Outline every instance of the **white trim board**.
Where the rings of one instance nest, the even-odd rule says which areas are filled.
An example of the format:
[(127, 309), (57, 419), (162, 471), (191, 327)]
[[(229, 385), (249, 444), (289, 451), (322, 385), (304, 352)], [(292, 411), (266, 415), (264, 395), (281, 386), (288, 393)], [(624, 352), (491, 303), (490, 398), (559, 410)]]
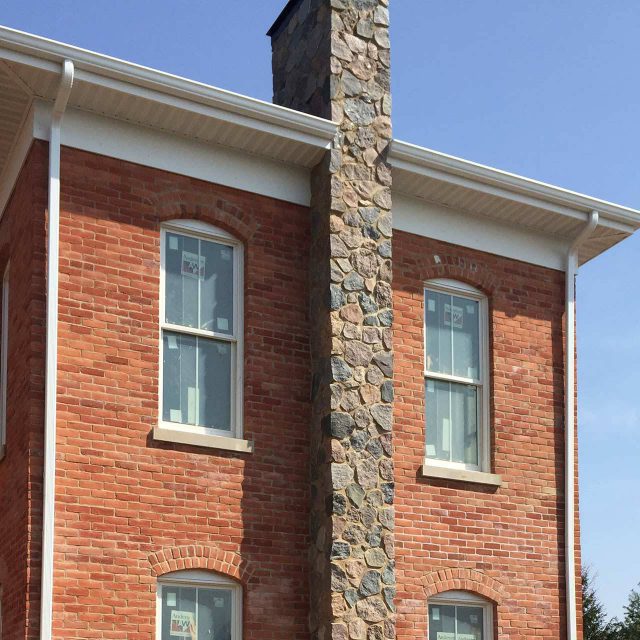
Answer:
[[(306, 168), (282, 163), (217, 145), (208, 144), (76, 109), (68, 109), (63, 126), (62, 145), (214, 183), (305, 206), (310, 204), (310, 171)], [(37, 101), (33, 104), (35, 116), (33, 127), (34, 137), (47, 141), (51, 107), (48, 103)]]
[(564, 271), (566, 254), (568, 249), (568, 241), (532, 231), (491, 220), (484, 217), (480, 218), (396, 192), (393, 195), (393, 225), (394, 229), (437, 240), (553, 269)]

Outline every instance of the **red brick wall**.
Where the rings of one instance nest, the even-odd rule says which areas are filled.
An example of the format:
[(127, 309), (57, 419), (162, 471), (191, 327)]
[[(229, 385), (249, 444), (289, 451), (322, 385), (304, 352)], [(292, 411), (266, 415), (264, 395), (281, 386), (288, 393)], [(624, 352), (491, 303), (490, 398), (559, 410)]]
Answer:
[[(55, 638), (154, 638), (156, 576), (177, 568), (210, 567), (244, 582), (245, 595), (245, 639), (307, 638), (308, 456), (309, 394), (307, 292), (309, 214), (305, 208), (94, 155), (63, 149), (61, 297), (55, 598)], [(396, 460), (397, 507), (398, 640), (426, 638), (428, 595), (449, 588), (469, 588), (495, 601), (500, 639), (564, 638), (562, 313), (564, 277), (561, 273), (399, 232), (395, 236)], [(156, 442), (149, 435), (157, 419), (159, 223), (177, 217), (202, 219), (232, 231), (246, 245), (245, 433), (257, 444), (255, 454), (243, 455)], [(0, 464), (0, 576), (4, 624), (2, 640), (37, 638), (39, 614), (45, 288), (46, 143), (35, 143), (0, 225), (0, 268), (11, 254), (10, 378), (7, 456)], [(491, 320), (493, 467), (505, 482), (498, 490), (419, 477), (424, 445), (422, 357), (422, 282), (431, 277), (454, 277), (481, 288), (489, 295)]]
[(0, 221), (0, 273), (10, 259), (7, 412), (6, 456), (0, 463), (0, 585), (2, 589), (2, 640), (37, 639), (39, 630), (40, 550), (41, 546), (44, 379), (45, 291), (45, 217), (47, 190), (47, 145), (36, 141), (27, 157), (8, 205)]
[[(398, 582), (398, 640), (427, 638), (427, 596), (450, 588), (473, 590), (496, 602), (498, 639), (565, 638), (563, 539), (563, 342), (564, 277), (563, 273), (397, 231), (394, 238), (394, 274), (396, 398), (395, 411), (396, 506), (396, 534)], [(494, 472), (503, 476), (503, 486), (497, 489), (470, 484), (425, 478), (420, 475), (424, 449), (423, 314), (423, 282), (434, 277), (456, 278), (484, 290), (490, 302), (492, 463)]]
[[(59, 398), (54, 627), (56, 638), (119, 638), (152, 640), (155, 636), (155, 575), (180, 567), (213, 567), (245, 582), (245, 640), (307, 638), (307, 610), (309, 363), (307, 301), (309, 213), (306, 208), (115, 160), (65, 148), (62, 155), (62, 197)], [(245, 436), (255, 441), (255, 454), (239, 454), (153, 441), (151, 431), (158, 418), (158, 352), (159, 222), (178, 217), (199, 219), (227, 229), (245, 242)]]

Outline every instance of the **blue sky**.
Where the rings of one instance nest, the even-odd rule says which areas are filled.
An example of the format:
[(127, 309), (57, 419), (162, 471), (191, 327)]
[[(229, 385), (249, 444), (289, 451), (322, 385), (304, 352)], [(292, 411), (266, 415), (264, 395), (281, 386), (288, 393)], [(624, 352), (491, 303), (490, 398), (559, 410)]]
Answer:
[[(395, 137), (640, 209), (640, 86), (637, 69), (640, 62), (640, 4), (635, 0), (518, 0), (395, 0), (391, 3)], [(579, 277), (579, 351), (582, 539), (585, 560), (596, 569), (601, 596), (611, 615), (620, 615), (630, 589), (640, 581), (640, 399), (640, 279), (635, 272), (640, 258), (640, 233), (584, 267)], [(55, 0), (1, 0), (0, 23), (268, 100), (271, 96), (270, 49), (265, 33), (286, 0)]]

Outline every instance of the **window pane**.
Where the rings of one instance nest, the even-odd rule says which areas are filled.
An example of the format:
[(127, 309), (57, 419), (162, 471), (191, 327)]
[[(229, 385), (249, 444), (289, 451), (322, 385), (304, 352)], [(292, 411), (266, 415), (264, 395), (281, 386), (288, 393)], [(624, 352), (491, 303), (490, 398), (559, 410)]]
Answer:
[(481, 607), (456, 606), (457, 626), (457, 636), (456, 640), (484, 640), (483, 631), (484, 622), (483, 618), (484, 612)]
[(232, 608), (232, 593), (230, 589), (201, 588), (166, 585), (162, 587), (162, 618), (161, 623), (162, 631), (161, 640), (174, 640), (181, 638), (203, 640), (231, 640)]
[(197, 337), (168, 332), (163, 332), (163, 420), (183, 424), (196, 424), (196, 409), (195, 402), (197, 347)]
[(234, 321), (233, 308), (233, 247), (203, 240), (201, 244), (201, 258), (204, 269), (204, 276), (201, 282), (200, 328), (225, 334), (232, 334)]
[(477, 388), (472, 386), (452, 383), (450, 386), (451, 390), (452, 436), (452, 461), (473, 465), (478, 465), (477, 411)]
[(426, 304), (425, 315), (426, 349), (426, 370), (438, 373), (452, 374), (452, 336), (451, 295), (444, 294), (427, 290), (425, 300)]
[(218, 589), (208, 589), (200, 588), (198, 591), (198, 640), (231, 640), (232, 610), (232, 594), (230, 590)]
[(436, 605), (429, 605), (429, 640), (455, 640), (455, 607), (448, 605)]
[(176, 640), (176, 638), (183, 638), (190, 639), (194, 637), (192, 632), (197, 632), (197, 622), (196, 589), (190, 587), (168, 586), (162, 586), (162, 616), (161, 625), (162, 629), (161, 640)]
[(229, 343), (170, 332), (163, 332), (163, 420), (177, 423), (216, 428), (227, 431), (231, 431), (231, 363), (233, 346)]
[(199, 400), (199, 424), (222, 430), (230, 431), (231, 427), (231, 354), (233, 346), (228, 343), (206, 339), (198, 339), (198, 378)]
[(199, 264), (199, 243), (198, 239), (171, 233), (165, 233), (165, 320), (170, 323), (190, 327), (198, 327), (198, 302), (200, 277)]
[(450, 383), (436, 380), (426, 380), (425, 384), (426, 434), (427, 441), (426, 450), (426, 457), (446, 461), (451, 461), (451, 427), (450, 404)]
[(426, 447), (426, 458), (457, 462), (473, 465), (478, 465), (478, 444), (477, 421), (478, 396), (477, 388), (469, 385), (426, 379), (425, 384)]
[(453, 297), (451, 305), (451, 319), (453, 350), (453, 375), (475, 379), (479, 379), (479, 302), (463, 298)]
[(229, 335), (233, 334), (234, 326), (233, 297), (234, 293), (233, 273), (234, 267), (233, 248), (227, 245), (167, 232), (165, 236), (165, 321), (174, 324), (218, 332)]

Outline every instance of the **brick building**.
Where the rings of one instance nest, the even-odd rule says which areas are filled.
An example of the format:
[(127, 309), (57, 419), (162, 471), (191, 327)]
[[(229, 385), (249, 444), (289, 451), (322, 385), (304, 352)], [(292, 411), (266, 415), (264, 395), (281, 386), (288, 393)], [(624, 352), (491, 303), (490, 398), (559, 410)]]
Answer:
[(269, 32), (273, 45), (274, 105), (12, 30), (0, 27), (0, 269), (2, 273), (0, 366), (0, 639), (260, 640), (513, 640), (581, 638), (577, 466), (575, 458), (574, 283), (577, 268), (633, 233), (640, 225), (640, 212), (398, 141), (392, 137), (388, 0), (291, 0)]

